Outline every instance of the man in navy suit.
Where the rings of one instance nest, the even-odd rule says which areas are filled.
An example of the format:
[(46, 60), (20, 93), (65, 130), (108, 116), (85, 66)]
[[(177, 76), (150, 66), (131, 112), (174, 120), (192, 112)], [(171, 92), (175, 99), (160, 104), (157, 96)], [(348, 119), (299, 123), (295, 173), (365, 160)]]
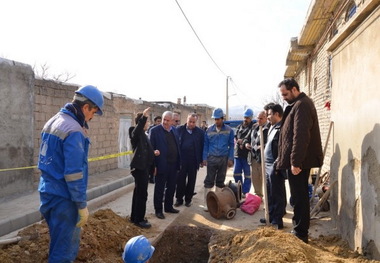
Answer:
[(176, 207), (183, 205), (183, 198), (185, 198), (185, 205), (190, 208), (193, 196), (196, 182), (197, 172), (200, 166), (204, 166), (202, 164), (203, 159), (202, 158), (204, 142), (204, 131), (200, 128), (196, 126), (197, 121), (198, 117), (196, 113), (190, 113), (188, 115), (186, 124), (177, 127), (179, 138), (181, 154), (181, 168), (179, 174), (177, 185), (176, 194), (176, 203), (173, 205)]
[[(155, 163), (156, 171), (154, 195), (154, 205), (156, 218), (165, 219), (163, 212), (163, 208), (166, 213), (177, 213), (180, 211), (173, 208), (173, 201), (179, 169), (180, 169), (180, 159), (179, 138), (175, 127), (172, 126), (173, 112), (167, 111), (162, 114), (162, 123), (151, 129), (150, 134), (150, 140), (154, 150), (155, 150)], [(163, 201), (164, 191), (165, 195), (164, 208), (163, 205)]]

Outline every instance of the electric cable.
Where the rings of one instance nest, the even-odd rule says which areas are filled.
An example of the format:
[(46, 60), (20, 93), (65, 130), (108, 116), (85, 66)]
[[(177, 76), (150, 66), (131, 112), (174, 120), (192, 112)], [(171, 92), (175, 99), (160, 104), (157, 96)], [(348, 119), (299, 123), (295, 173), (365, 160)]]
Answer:
[(245, 98), (248, 98), (253, 101), (254, 101), (254, 98), (253, 98), (242, 90), (243, 89), (240, 89), (231, 77), (229, 78), (231, 83), (232, 83), (236, 93), (239, 98), (240, 101), (242, 101), (241, 99), (241, 95), (238, 94), (241, 93), (242, 93), (245, 100), (247, 99)]
[(181, 6), (180, 5), (177, 0), (175, 0), (178, 6), (182, 13), (192, 30), (195, 35), (205, 51), (209, 57), (222, 74), (226, 77), (228, 76), (224, 73), (224, 72), (219, 66), (213, 58), (203, 43), (193, 27), (183, 10)]

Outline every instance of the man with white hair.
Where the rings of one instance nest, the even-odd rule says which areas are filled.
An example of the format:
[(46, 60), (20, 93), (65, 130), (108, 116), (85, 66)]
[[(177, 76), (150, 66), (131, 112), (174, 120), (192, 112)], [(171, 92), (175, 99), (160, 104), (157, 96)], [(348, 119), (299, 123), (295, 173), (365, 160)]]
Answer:
[(155, 151), (155, 160), (156, 174), (155, 179), (154, 200), (155, 216), (160, 219), (165, 219), (163, 212), (163, 197), (165, 192), (164, 211), (167, 213), (177, 213), (180, 211), (173, 208), (173, 201), (177, 180), (178, 172), (180, 168), (180, 154), (178, 134), (175, 127), (172, 126), (173, 120), (173, 113), (169, 111), (165, 111), (162, 116), (162, 124), (151, 129), (150, 134), (150, 139), (152, 146)]

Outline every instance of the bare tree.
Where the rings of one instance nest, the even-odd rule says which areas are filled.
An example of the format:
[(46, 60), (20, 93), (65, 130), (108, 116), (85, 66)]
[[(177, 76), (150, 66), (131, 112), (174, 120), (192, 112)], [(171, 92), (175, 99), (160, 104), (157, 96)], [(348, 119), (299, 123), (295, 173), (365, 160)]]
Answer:
[(66, 72), (56, 75), (54, 75), (53, 78), (55, 81), (64, 82), (64, 83), (69, 81), (70, 80), (76, 76)]
[(42, 79), (47, 79), (48, 77), (48, 73), (49, 67), (46, 62), (38, 67), (40, 68), (38, 69), (37, 70), (36, 65), (33, 66), (33, 70), (36, 76), (40, 77)]
[(280, 92), (277, 92), (275, 93), (271, 96), (268, 97), (264, 99), (264, 105), (267, 105), (269, 103), (273, 103), (278, 104), (282, 106), (284, 109), (285, 104), (284, 100), (281, 97), (279, 93)]
[(39, 70), (36, 67), (36, 65), (33, 66), (33, 70), (36, 76), (37, 76), (42, 79), (52, 79), (58, 82), (62, 82), (63, 83), (67, 82), (76, 76), (71, 74), (72, 73), (65, 72), (57, 75), (53, 75), (51, 76), (49, 72), (49, 68), (50, 68), (47, 64), (47, 63), (42, 64), (44, 65), (40, 65)]

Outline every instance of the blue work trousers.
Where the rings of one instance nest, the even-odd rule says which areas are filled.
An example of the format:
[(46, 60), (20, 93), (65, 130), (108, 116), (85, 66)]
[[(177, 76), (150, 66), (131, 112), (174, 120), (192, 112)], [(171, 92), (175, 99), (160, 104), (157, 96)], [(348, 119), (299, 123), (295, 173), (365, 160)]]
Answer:
[(78, 220), (78, 209), (75, 203), (68, 199), (58, 196), (45, 193), (40, 193), (40, 198), (41, 202), (40, 211), (48, 224), (50, 237), (50, 243), (48, 261), (50, 263), (60, 263), (73, 262), (75, 259), (78, 253), (80, 241), (80, 234), (81, 228), (76, 227)]
[[(249, 193), (250, 192), (251, 184), (251, 175), (250, 166), (248, 163), (247, 158), (235, 158), (235, 163), (233, 175), (234, 178), (236, 183), (240, 180), (242, 184), (242, 190), (243, 194)], [(243, 176), (243, 171), (244, 173), (244, 179)]]

